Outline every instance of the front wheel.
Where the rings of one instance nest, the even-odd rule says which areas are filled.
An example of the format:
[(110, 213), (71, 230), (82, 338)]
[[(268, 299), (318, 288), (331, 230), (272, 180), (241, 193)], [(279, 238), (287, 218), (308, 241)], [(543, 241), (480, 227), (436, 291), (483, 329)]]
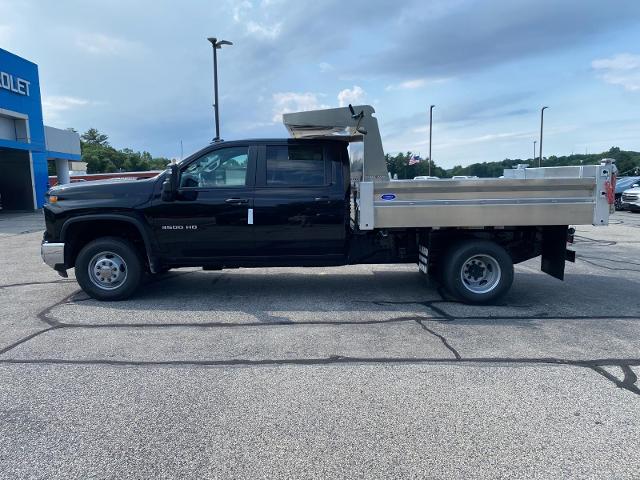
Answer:
[(485, 240), (469, 240), (458, 243), (447, 252), (443, 267), (442, 278), (446, 290), (452, 295), (467, 303), (478, 304), (484, 304), (492, 302), (504, 295), (512, 285), (514, 272), (512, 259), (503, 247), (493, 242)]
[(134, 246), (129, 242), (123, 239), (111, 237), (103, 237), (88, 243), (79, 253), (75, 265), (75, 273), (78, 283), (85, 292), (92, 297), (99, 300), (121, 300), (130, 297), (138, 287), (142, 278), (143, 268), (140, 258)]

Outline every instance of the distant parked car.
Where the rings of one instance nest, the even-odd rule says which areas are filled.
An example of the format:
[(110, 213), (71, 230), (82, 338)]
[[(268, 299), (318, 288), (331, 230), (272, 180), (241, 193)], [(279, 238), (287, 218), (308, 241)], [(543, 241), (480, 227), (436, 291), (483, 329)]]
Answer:
[(624, 191), (630, 189), (636, 184), (640, 184), (640, 176), (630, 176), (626, 177), (619, 177), (616, 183), (615, 198), (615, 206), (616, 210), (622, 210), (622, 195)]
[(622, 193), (621, 200), (621, 210), (640, 211), (640, 184), (634, 184), (632, 188), (626, 190)]
[(457, 180), (474, 179), (480, 179), (478, 178), (480, 177), (476, 176), (457, 175), (452, 177), (453, 180)]
[(415, 180), (438, 180), (441, 178), (434, 176), (416, 176), (412, 179)]

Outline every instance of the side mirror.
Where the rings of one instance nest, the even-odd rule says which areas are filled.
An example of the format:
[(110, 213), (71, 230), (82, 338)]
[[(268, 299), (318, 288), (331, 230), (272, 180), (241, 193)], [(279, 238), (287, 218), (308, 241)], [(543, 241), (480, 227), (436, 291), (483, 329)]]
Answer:
[(168, 176), (165, 179), (162, 185), (161, 193), (161, 197), (162, 201), (170, 202), (175, 200), (177, 190), (178, 180), (178, 167), (175, 163), (170, 166), (170, 171)]

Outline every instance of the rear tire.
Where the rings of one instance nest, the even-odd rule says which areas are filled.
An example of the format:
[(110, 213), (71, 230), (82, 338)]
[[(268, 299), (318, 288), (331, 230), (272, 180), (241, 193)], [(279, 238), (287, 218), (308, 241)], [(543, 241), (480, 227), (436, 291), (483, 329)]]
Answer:
[(112, 237), (104, 237), (92, 241), (82, 248), (77, 257), (75, 265), (75, 275), (80, 286), (90, 296), (98, 300), (122, 300), (130, 297), (140, 285), (143, 273), (143, 265), (136, 249), (128, 240)]
[(505, 249), (496, 243), (485, 240), (467, 240), (456, 244), (446, 253), (443, 263), (442, 274), (443, 285), (450, 294), (466, 303), (475, 304), (485, 304), (493, 302), (506, 294), (512, 285), (514, 273), (512, 259)]

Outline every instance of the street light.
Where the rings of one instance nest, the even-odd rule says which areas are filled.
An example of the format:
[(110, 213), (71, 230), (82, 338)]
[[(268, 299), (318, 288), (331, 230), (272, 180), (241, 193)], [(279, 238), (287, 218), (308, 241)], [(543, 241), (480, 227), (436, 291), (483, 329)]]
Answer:
[(212, 45), (213, 51), (213, 63), (214, 85), (214, 102), (213, 106), (214, 108), (215, 120), (216, 134), (212, 142), (221, 142), (219, 127), (219, 111), (218, 88), (217, 63), (217, 49), (221, 49), (223, 45), (234, 45), (230, 42), (225, 40), (218, 40), (214, 36), (207, 39)]
[(550, 107), (546, 106), (543, 106), (541, 110), (541, 116), (540, 131), (539, 152), (539, 162), (538, 166), (540, 167), (541, 165), (542, 157), (543, 135), (543, 128), (544, 110)]
[(535, 163), (536, 153), (536, 146), (537, 140), (534, 140), (533, 143), (533, 156), (532, 158)]
[(429, 132), (429, 148), (428, 171), (428, 175), (431, 176), (432, 154), (432, 112), (435, 105), (431, 105), (430, 108), (429, 115), (430, 119)]

